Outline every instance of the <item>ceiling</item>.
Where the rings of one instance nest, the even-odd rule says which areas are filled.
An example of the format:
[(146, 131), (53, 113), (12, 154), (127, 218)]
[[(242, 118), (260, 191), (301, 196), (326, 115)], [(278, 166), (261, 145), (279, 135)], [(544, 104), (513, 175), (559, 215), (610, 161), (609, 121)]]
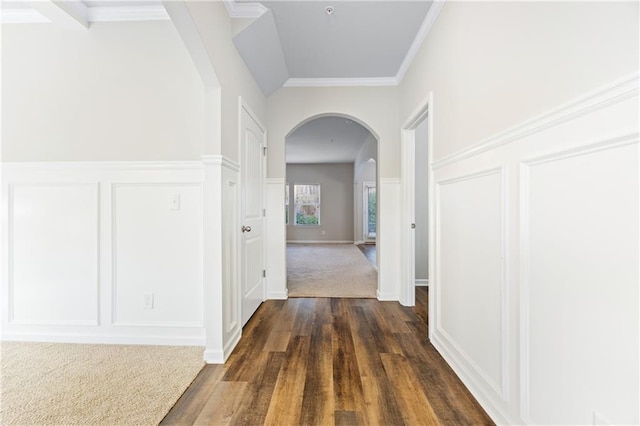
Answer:
[(361, 148), (371, 133), (361, 125), (351, 120), (341, 117), (329, 116), (315, 119), (302, 125), (286, 138), (286, 163), (347, 163), (354, 162)]
[[(366, 83), (380, 85), (397, 83), (396, 78), (416, 38), (420, 33), (432, 3), (426, 0), (402, 1), (398, 0), (376, 1), (264, 1), (259, 4), (268, 10), (234, 37), (234, 43), (259, 85), (267, 96), (284, 85), (311, 84), (319, 80), (330, 81), (341, 80), (356, 86)], [(329, 5), (334, 9), (329, 15), (326, 10)], [(236, 4), (253, 4), (238, 0)]]

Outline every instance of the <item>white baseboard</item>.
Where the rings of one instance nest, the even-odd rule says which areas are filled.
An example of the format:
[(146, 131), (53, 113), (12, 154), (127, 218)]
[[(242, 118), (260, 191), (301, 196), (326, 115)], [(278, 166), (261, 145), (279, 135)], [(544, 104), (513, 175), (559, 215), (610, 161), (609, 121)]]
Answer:
[(378, 289), (376, 292), (377, 299), (380, 301), (397, 301), (399, 300), (399, 296), (397, 294), (393, 293), (389, 293), (381, 292)]
[(447, 345), (443, 344), (438, 332), (435, 332), (430, 340), (433, 345), (471, 393), (477, 400), (493, 421), (497, 424), (520, 424), (521, 420), (512, 418), (509, 414), (502, 411), (483, 390), (483, 386), (479, 385), (480, 380), (476, 378), (474, 372), (467, 369), (461, 361), (456, 357), (460, 354), (447, 350)]
[(216, 350), (205, 350), (203, 355), (204, 361), (208, 364), (224, 364), (225, 360), (224, 356), (222, 351)]
[(90, 344), (140, 345), (173, 346), (198, 346), (205, 347), (207, 340), (203, 337), (192, 336), (178, 337), (146, 336), (137, 335), (133, 336), (103, 335), (73, 334), (42, 334), (20, 333), (5, 333), (0, 340), (5, 341), (28, 342), (63, 343)]
[(359, 240), (358, 241), (354, 241), (353, 244), (356, 245), (360, 245), (365, 244), (365, 241)]
[(223, 352), (223, 356), (225, 362), (229, 357), (240, 340), (242, 335), (242, 330), (239, 326), (234, 333), (234, 334), (224, 347)]
[(287, 244), (354, 244), (353, 240), (291, 240), (293, 241), (287, 240)]
[(416, 279), (415, 282), (415, 286), (429, 286), (429, 280), (427, 279)]
[(266, 295), (266, 299), (269, 300), (284, 300), (288, 299), (288, 289), (283, 290), (285, 291), (272, 291), (267, 293)]

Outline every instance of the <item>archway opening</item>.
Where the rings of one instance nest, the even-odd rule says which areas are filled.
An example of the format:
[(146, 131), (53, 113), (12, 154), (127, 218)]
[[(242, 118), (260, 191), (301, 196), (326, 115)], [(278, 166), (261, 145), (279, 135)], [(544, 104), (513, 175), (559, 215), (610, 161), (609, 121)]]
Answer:
[(305, 120), (293, 128), (285, 138), (286, 177), (285, 182), (287, 285), (289, 297), (353, 297), (376, 298), (378, 287), (376, 244), (378, 232), (377, 190), (378, 172), (378, 138), (367, 125), (353, 117), (337, 114), (321, 114)]

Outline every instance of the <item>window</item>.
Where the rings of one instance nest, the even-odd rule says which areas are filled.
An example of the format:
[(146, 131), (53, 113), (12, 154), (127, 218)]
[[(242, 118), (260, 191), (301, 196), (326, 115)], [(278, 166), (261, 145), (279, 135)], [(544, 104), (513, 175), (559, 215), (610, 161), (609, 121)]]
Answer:
[(376, 207), (377, 197), (375, 183), (364, 183), (365, 216), (364, 220), (365, 226), (365, 239), (376, 239)]
[(286, 225), (289, 225), (289, 210), (290, 204), (289, 200), (290, 188), (289, 184), (285, 184), (285, 215)]
[(316, 226), (320, 225), (320, 184), (310, 184), (308, 185), (294, 185), (294, 199), (295, 225), (310, 226)]

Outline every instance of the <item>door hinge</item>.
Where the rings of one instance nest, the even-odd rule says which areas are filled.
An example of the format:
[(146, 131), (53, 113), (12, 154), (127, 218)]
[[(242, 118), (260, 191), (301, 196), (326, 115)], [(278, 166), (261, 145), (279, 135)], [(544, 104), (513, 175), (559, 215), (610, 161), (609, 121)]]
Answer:
[(266, 156), (267, 152), (267, 147), (263, 147), (263, 156)]
[(262, 273), (263, 278), (266, 278), (266, 270), (263, 270), (263, 275)]
[(416, 224), (414, 223), (411, 224), (411, 229), (415, 229), (416, 228)]
[(263, 217), (266, 217), (266, 209), (263, 209)]

